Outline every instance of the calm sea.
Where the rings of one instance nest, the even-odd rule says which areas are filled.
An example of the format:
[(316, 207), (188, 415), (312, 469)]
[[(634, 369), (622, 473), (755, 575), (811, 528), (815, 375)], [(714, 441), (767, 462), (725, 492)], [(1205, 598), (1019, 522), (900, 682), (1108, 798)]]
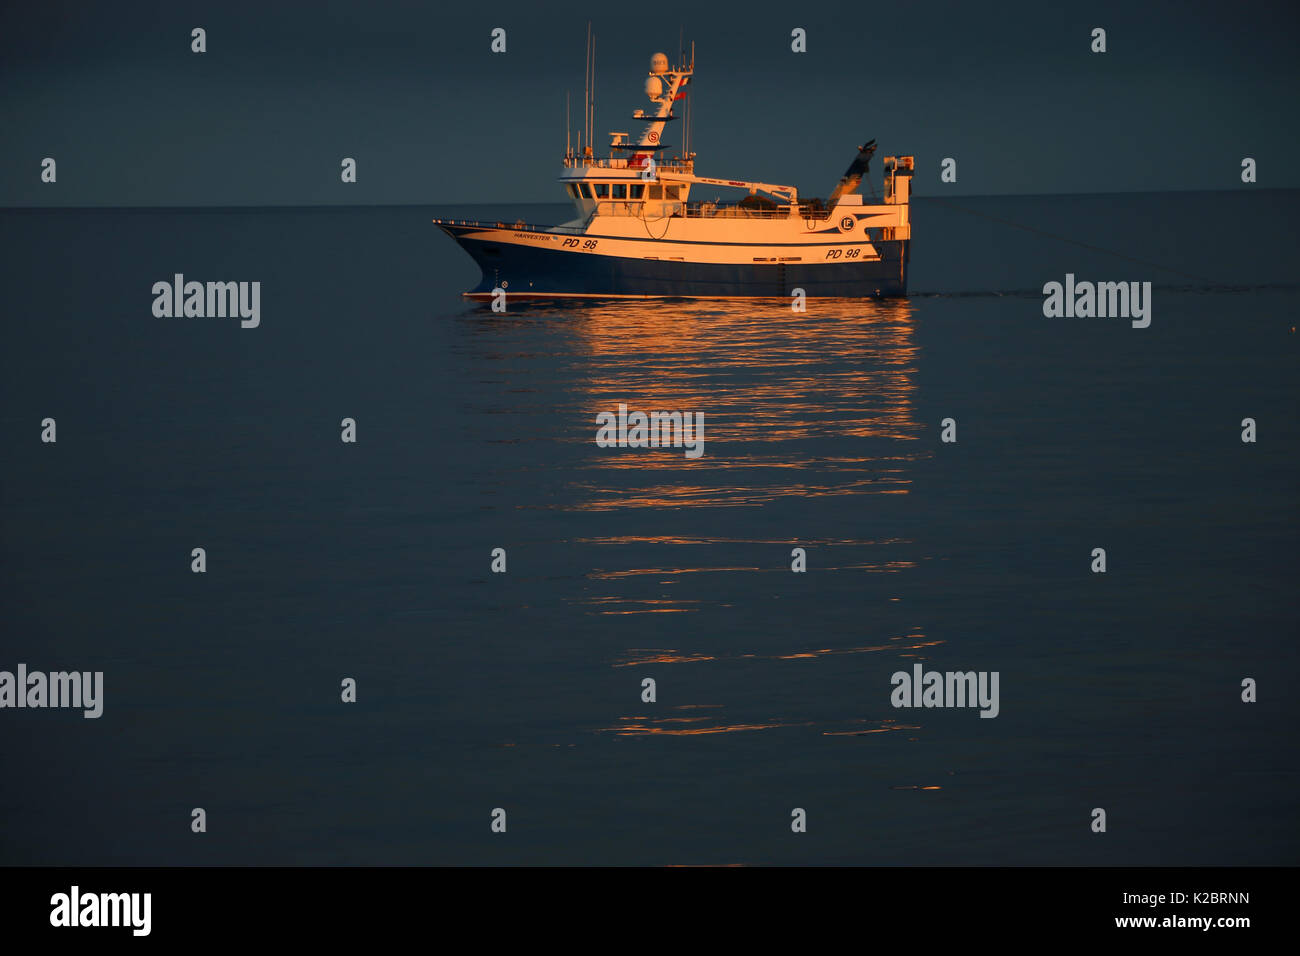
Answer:
[[(103, 671), (104, 716), (53, 710), (0, 711), (0, 864), (799, 864), (1298, 864), (1297, 361), (1299, 193), (1265, 192), (956, 199), (915, 203), (912, 296), (901, 301), (811, 304), (804, 315), (776, 303), (658, 302), (489, 311), (462, 301), (478, 270), (429, 220), (434, 216), (563, 218), (563, 207), (3, 211), (5, 334), (0, 354), (0, 669)], [(261, 324), (153, 317), (151, 286), (180, 272), (189, 279), (261, 281)], [(1041, 286), (1066, 277), (1153, 282), (1152, 323), (1043, 317)], [(595, 415), (618, 407), (704, 412), (706, 452), (596, 448)], [(891, 674), (918, 664), (941, 671), (998, 671), (1001, 713), (891, 707)], [(492, 549), (506, 549), (507, 573), (489, 572)], [(341, 419), (356, 419), (357, 443), (340, 442)], [(193, 548), (206, 549), (207, 573), (190, 573)], [(507, 833), (489, 831), (493, 808), (507, 811)], [(342, 679), (356, 679), (357, 703), (340, 702)], [(1106, 809), (1107, 833), (1090, 832), (1093, 808)], [(1257, 680), (1258, 703), (1241, 702), (1243, 679)], [(791, 833), (792, 809), (807, 811), (807, 833)], [(1091, 573), (1093, 548), (1106, 549), (1107, 573)], [(45, 417), (57, 420), (57, 443), (40, 442)], [(806, 549), (807, 573), (791, 573), (794, 547)], [(1258, 442), (1240, 441), (1245, 417), (1257, 420)], [(940, 442), (942, 419), (956, 420), (957, 442)], [(207, 834), (190, 832), (196, 807), (207, 811)], [(656, 681), (657, 701), (641, 702), (643, 679)]]

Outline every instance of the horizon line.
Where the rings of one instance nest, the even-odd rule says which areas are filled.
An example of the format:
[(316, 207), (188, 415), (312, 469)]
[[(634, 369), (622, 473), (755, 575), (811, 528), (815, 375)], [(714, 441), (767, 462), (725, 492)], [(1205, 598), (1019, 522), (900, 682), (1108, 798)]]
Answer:
[[(40, 210), (159, 210), (274, 209), (416, 208), (421, 207), (468, 206), (544, 206), (567, 205), (568, 200), (556, 199), (548, 201), (516, 201), (510, 200), (455, 202), (416, 201), (406, 202), (365, 202), (251, 203), (203, 204), (183, 203), (123, 204), (73, 204), (61, 205), (39, 204), (0, 204), (0, 212)], [(912, 200), (991, 198), (1050, 198), (1088, 196), (1176, 195), (1185, 194), (1263, 192), (1300, 192), (1300, 186), (1280, 186), (1256, 187), (1244, 185), (1225, 189), (1114, 190), (1055, 193), (945, 193), (933, 195), (911, 193)]]

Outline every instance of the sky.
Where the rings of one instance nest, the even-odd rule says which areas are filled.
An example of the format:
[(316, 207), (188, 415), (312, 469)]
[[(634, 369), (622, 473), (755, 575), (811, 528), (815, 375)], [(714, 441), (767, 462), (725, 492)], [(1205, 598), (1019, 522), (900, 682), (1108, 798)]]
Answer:
[[(1300, 83), (1300, 5), (1292, 2), (894, 3), (787, 2), (565, 5), (513, 2), (181, 2), (45, 3), (6, 4), (0, 21), (0, 206), (177, 206), (559, 202), (566, 90), (580, 126), (587, 21), (598, 37), (598, 132), (637, 131), (630, 113), (649, 104), (642, 91), (651, 53), (675, 54), (680, 30), (696, 48), (692, 137), (699, 174), (797, 185), (803, 195), (826, 195), (866, 139), (878, 140), (878, 155), (914, 154), (918, 196), (1298, 188), (1296, 104)], [(357, 159), (357, 183), (341, 182), (342, 158)], [(191, 53), (192, 28), (206, 29), (207, 53)], [(1258, 183), (1240, 181), (1244, 157), (1256, 159)], [(791, 52), (791, 30), (806, 30), (807, 53)], [(57, 182), (41, 182), (41, 162), (56, 159)], [(1095, 27), (1106, 29), (1106, 53), (1090, 51)], [(506, 30), (506, 53), (491, 52), (492, 30)], [(939, 178), (943, 159), (956, 159), (956, 182)], [(670, 125), (665, 141), (679, 145), (681, 122)]]

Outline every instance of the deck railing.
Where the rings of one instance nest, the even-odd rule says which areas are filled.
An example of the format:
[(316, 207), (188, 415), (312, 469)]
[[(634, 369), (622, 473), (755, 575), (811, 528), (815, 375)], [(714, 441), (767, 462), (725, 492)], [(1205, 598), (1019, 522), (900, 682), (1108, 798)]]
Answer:
[[(647, 216), (643, 213), (646, 200), (600, 200), (597, 207), (587, 218), (597, 215), (645, 218), (655, 221), (668, 217), (746, 219), (786, 219), (792, 216), (790, 207), (784, 205), (769, 209), (703, 201), (685, 203), (672, 201), (648, 200), (665, 211)], [(524, 232), (562, 232), (580, 234), (585, 226), (541, 225), (523, 221), (452, 219), (434, 218), (434, 224), (482, 228), (511, 229)], [(797, 214), (800, 219), (824, 220), (831, 214), (829, 209), (804, 206)]]
[(775, 208), (747, 207), (732, 203), (727, 204), (704, 201), (687, 203), (684, 214), (688, 218), (733, 218), (756, 219), (782, 219), (791, 217), (789, 206), (779, 206)]
[[(563, 164), (565, 168), (631, 169), (638, 170), (642, 169), (642, 163), (630, 164), (627, 157), (596, 157), (570, 156), (564, 158)], [(678, 172), (692, 172), (694, 167), (694, 159), (675, 158), (654, 159), (654, 169)]]
[(554, 224), (541, 225), (518, 220), (511, 222), (500, 220), (491, 221), (485, 220), (440, 218), (433, 218), (432, 223), (439, 225), (445, 225), (475, 228), (487, 228), (510, 229), (523, 232), (570, 232), (578, 234), (581, 230)]

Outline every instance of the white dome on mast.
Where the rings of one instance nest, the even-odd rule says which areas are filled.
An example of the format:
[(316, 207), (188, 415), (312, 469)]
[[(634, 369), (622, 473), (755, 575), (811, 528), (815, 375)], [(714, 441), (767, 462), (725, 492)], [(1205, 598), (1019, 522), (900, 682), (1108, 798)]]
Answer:
[(651, 72), (657, 74), (667, 73), (669, 66), (668, 57), (662, 53), (655, 53), (651, 59)]

